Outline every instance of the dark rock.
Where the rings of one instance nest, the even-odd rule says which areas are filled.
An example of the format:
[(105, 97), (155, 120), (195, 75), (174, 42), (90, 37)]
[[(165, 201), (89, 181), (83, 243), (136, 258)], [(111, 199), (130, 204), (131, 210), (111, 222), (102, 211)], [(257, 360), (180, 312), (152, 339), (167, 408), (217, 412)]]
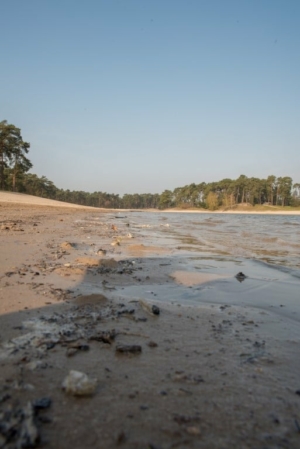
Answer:
[(122, 310), (117, 312), (117, 313), (119, 316), (124, 314), (128, 314), (133, 315), (135, 313), (135, 309), (124, 309)]
[(158, 307), (155, 305), (153, 305), (152, 308), (152, 312), (154, 315), (158, 315), (160, 314), (160, 310), (159, 307)]
[(39, 422), (44, 424), (48, 424), (53, 422), (53, 419), (48, 416), (44, 415), (40, 415), (42, 416), (38, 416), (37, 418)]
[(239, 282), (243, 282), (246, 278), (247, 276), (242, 272), (240, 272), (235, 276), (236, 278)]
[(119, 344), (118, 346), (117, 344), (116, 351), (117, 353), (128, 354), (138, 354), (142, 352), (142, 347), (139, 345), (125, 345)]
[(0, 403), (2, 403), (9, 399), (10, 399), (11, 396), (9, 394), (5, 393), (6, 394), (0, 395)]
[(89, 337), (89, 340), (93, 340), (98, 341), (109, 344), (112, 344), (117, 334), (115, 330), (114, 329), (110, 331), (104, 331), (93, 334)]
[(50, 407), (52, 402), (51, 398), (47, 397), (45, 397), (36, 400), (32, 402), (32, 404), (35, 410), (44, 409), (46, 409)]
[(140, 408), (140, 410), (144, 411), (149, 409), (150, 408), (146, 405), (141, 405)]
[(118, 434), (117, 439), (117, 444), (119, 445), (125, 443), (127, 438), (126, 439), (126, 435), (124, 431), (122, 431)]
[(190, 423), (197, 422), (200, 420), (199, 416), (191, 416), (175, 414), (173, 418), (175, 422), (176, 422), (181, 425), (181, 424), (185, 424)]

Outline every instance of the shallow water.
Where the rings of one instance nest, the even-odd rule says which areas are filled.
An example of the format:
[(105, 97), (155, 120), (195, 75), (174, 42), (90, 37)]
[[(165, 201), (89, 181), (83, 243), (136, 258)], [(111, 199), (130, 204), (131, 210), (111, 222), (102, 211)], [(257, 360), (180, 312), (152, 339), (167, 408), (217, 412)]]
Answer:
[[(296, 216), (211, 214), (159, 213), (134, 213), (129, 213), (121, 221), (130, 225), (131, 232), (145, 240), (145, 246), (151, 244), (169, 248), (172, 256), (166, 261), (178, 268), (179, 264), (185, 271), (220, 275), (226, 278), (202, 284), (187, 286), (177, 284), (149, 285), (149, 289), (143, 285), (122, 288), (122, 296), (130, 298), (144, 297), (150, 300), (160, 300), (185, 305), (207, 303), (251, 306), (257, 308), (267, 309), (300, 322), (300, 217)], [(241, 271), (247, 276), (244, 282), (238, 282), (234, 275)]]
[(146, 213), (132, 213), (128, 217), (133, 226), (147, 232), (154, 239), (161, 240), (162, 244), (182, 251), (195, 252), (205, 255), (216, 256), (225, 255), (237, 260), (241, 257), (264, 262), (271, 265), (282, 266), (300, 273), (300, 216), (258, 215), (244, 215), (224, 214), (220, 215), (208, 214), (160, 213), (156, 214)]

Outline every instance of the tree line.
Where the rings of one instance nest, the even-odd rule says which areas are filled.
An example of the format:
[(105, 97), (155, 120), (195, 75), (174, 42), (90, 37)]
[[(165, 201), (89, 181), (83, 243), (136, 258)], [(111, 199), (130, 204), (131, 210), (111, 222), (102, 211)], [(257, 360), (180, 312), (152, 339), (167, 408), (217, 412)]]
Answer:
[(283, 206), (300, 206), (300, 183), (293, 183), (292, 177), (277, 177), (270, 175), (266, 179), (262, 179), (241, 175), (235, 180), (227, 178), (217, 182), (195, 184), (195, 183), (182, 187), (176, 188), (172, 191), (166, 190), (160, 195), (160, 206), (164, 208), (169, 207), (181, 207), (185, 208), (198, 207), (207, 208), (211, 210), (215, 210), (221, 207), (229, 209), (239, 204), (258, 205)]
[(260, 205), (265, 204), (275, 206), (300, 206), (300, 183), (293, 183), (291, 176), (277, 177), (270, 175), (266, 179), (262, 179), (241, 175), (235, 180), (227, 178), (217, 182), (192, 184), (170, 190), (166, 190), (160, 194), (145, 193), (141, 194), (125, 194), (121, 197), (117, 194), (111, 194), (99, 191), (91, 193), (82, 191), (73, 191), (60, 189), (51, 181), (44, 176), (40, 177), (28, 171), (34, 166), (27, 156), (31, 145), (23, 141), (20, 129), (4, 120), (0, 124), (0, 190), (14, 191), (81, 205), (105, 208), (140, 209), (149, 208), (162, 209), (174, 207), (185, 209), (190, 208), (205, 208), (211, 210), (215, 210), (221, 207), (230, 209), (240, 204)]

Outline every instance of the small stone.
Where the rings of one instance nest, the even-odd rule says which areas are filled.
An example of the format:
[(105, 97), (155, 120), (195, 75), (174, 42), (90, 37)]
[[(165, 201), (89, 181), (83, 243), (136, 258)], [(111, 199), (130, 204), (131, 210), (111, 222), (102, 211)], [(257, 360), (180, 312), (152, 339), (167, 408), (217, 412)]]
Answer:
[(50, 407), (52, 402), (51, 398), (47, 397), (43, 397), (45, 398), (38, 399), (32, 402), (34, 409), (45, 409)]
[(121, 444), (125, 443), (127, 438), (126, 439), (126, 435), (124, 431), (122, 431), (118, 434), (117, 439), (117, 444)]
[(0, 395), (0, 403), (2, 403), (11, 398), (10, 394), (4, 393), (6, 394)]
[(160, 310), (159, 307), (158, 307), (155, 305), (152, 306), (152, 311), (154, 315), (158, 315), (160, 314)]
[(37, 369), (44, 369), (48, 366), (46, 362), (39, 360), (33, 360), (25, 365), (27, 369), (33, 371)]
[(40, 415), (42, 416), (38, 416), (38, 421), (44, 424), (52, 423), (53, 421), (53, 419), (52, 418), (45, 415)]
[(64, 389), (66, 393), (71, 394), (75, 396), (82, 396), (95, 394), (94, 393), (96, 389), (97, 383), (95, 379), (91, 379), (84, 373), (75, 370), (71, 370), (68, 375), (64, 380), (62, 384), (62, 388)]
[(68, 348), (66, 353), (67, 357), (71, 357), (77, 353), (78, 351), (78, 349), (76, 348), (71, 348), (73, 347), (69, 348)]
[(201, 434), (201, 432), (199, 428), (194, 426), (191, 426), (186, 428), (186, 432), (190, 435), (192, 435), (197, 436)]
[(142, 347), (139, 345), (126, 345), (119, 344), (116, 348), (116, 353), (129, 354), (138, 354), (142, 352)]
[(100, 248), (97, 252), (98, 255), (106, 255), (107, 251), (105, 250)]
[(153, 316), (156, 315), (157, 317), (160, 313), (160, 309), (155, 305), (150, 304), (146, 301), (140, 298), (139, 303), (144, 310), (148, 313)]
[(240, 272), (235, 276), (238, 281), (241, 282), (245, 280), (247, 276), (242, 272)]
[(75, 244), (70, 242), (66, 242), (68, 241), (64, 242), (59, 246), (63, 249), (71, 249), (75, 248)]

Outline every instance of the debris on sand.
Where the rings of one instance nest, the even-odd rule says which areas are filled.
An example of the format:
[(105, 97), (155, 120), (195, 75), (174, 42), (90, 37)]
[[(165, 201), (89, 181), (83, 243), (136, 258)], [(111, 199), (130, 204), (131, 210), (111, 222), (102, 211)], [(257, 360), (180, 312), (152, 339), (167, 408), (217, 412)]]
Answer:
[(51, 398), (47, 397), (44, 397), (33, 401), (32, 404), (35, 410), (41, 410), (46, 409), (50, 407), (52, 402)]
[(128, 345), (118, 344), (116, 347), (116, 353), (125, 354), (140, 354), (142, 351), (142, 347), (139, 345)]
[(69, 345), (66, 353), (67, 357), (70, 357), (74, 355), (80, 351), (84, 351), (85, 352), (90, 350), (89, 345), (80, 342), (70, 343)]
[(94, 332), (89, 338), (89, 340), (92, 340), (102, 342), (108, 344), (112, 344), (117, 334), (115, 330), (114, 329), (110, 331), (104, 331)]
[[(28, 448), (32, 448), (36, 447), (40, 439), (39, 431), (35, 419), (37, 410), (31, 402), (28, 402), (26, 406), (22, 408), (15, 408), (10, 407), (5, 410), (0, 412), (0, 447)], [(9, 446), (12, 442), (13, 446)]]
[(75, 260), (78, 264), (79, 265), (87, 266), (88, 267), (95, 267), (99, 266), (99, 259), (98, 259), (91, 257), (80, 257)]
[(139, 303), (146, 312), (151, 315), (154, 316), (156, 315), (157, 317), (160, 313), (160, 310), (158, 306), (147, 303), (145, 300), (141, 299), (140, 298)]
[(66, 241), (62, 243), (61, 243), (60, 247), (65, 250), (70, 249), (75, 249), (75, 246), (77, 246), (73, 243)]
[(96, 379), (91, 379), (84, 373), (75, 370), (71, 370), (68, 375), (64, 380), (62, 384), (62, 387), (68, 395), (69, 394), (76, 396), (88, 396), (94, 394), (96, 390), (97, 384)]

